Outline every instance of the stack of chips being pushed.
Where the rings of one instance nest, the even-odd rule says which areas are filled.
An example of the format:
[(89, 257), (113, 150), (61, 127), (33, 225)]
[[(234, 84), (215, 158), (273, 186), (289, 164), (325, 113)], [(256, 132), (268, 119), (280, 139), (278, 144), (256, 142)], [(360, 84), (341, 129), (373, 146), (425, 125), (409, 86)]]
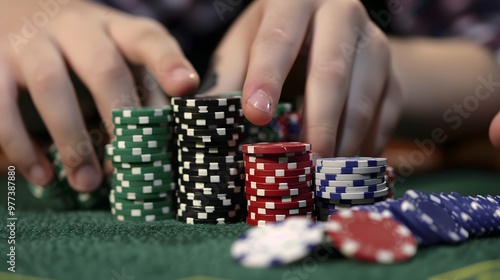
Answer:
[(316, 212), (318, 220), (323, 221), (328, 220), (328, 217), (340, 208), (349, 208), (355, 205), (372, 204), (386, 199), (389, 193), (389, 189), (385, 181), (385, 176), (387, 161), (385, 158), (379, 158), (357, 157), (349, 158), (338, 157), (334, 158), (324, 158), (316, 160), (315, 174), (316, 206)]
[(243, 190), (244, 183), (243, 162), (240, 145), (244, 139), (243, 113), (241, 107), (241, 97), (231, 97), (172, 98), (172, 102), (176, 126), (179, 166), (178, 171), (178, 180), (179, 188), (177, 192), (177, 220), (190, 224), (222, 224), (240, 222), (244, 216), (245, 202)]
[(167, 152), (169, 132), (172, 121), (171, 107), (164, 107), (160, 108), (148, 108), (118, 109), (112, 111), (114, 126), (115, 139), (106, 146), (106, 153), (115, 168), (113, 175), (112, 189), (110, 194), (111, 210), (118, 220), (151, 221), (168, 219), (173, 218), (174, 213), (173, 206), (173, 192), (175, 188), (170, 156)]
[(242, 148), (244, 154), (246, 178), (245, 189), (248, 207), (247, 224), (254, 226), (261, 226), (283, 220), (291, 216), (299, 216), (314, 217), (314, 194), (312, 190), (313, 164), (310, 144), (297, 142), (277, 142), (272, 143), (245, 144)]

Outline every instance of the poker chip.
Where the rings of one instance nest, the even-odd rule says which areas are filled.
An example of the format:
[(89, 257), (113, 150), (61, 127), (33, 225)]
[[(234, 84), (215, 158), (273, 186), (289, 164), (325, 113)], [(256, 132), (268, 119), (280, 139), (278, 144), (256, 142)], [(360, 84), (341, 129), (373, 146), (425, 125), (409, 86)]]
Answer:
[(178, 221), (183, 222), (187, 224), (194, 224), (192, 225), (199, 224), (227, 224), (236, 223), (241, 221), (241, 216), (237, 215), (236, 217), (230, 218), (226, 218), (206, 219), (199, 219), (188, 217), (184, 217), (177, 215), (176, 217)]
[(316, 186), (316, 190), (317, 192), (326, 193), (361, 193), (370, 192), (381, 191), (385, 189), (389, 190), (388, 189), (386, 184), (385, 182), (379, 184), (367, 186), (345, 187), (334, 187)]
[(305, 185), (305, 187), (289, 189), (274, 189), (252, 188), (248, 188), (250, 187), (245, 188), (245, 193), (249, 195), (259, 196), (270, 197), (278, 197), (293, 196), (306, 193), (312, 194), (310, 186)]
[(264, 163), (246, 162), (245, 167), (249, 169), (264, 170), (269, 170), (286, 169), (284, 170), (293, 169), (297, 169), (308, 168), (312, 166), (313, 166), (313, 162), (309, 160), (307, 161), (298, 162), (282, 163)]
[(187, 125), (185, 129), (181, 128), (183, 127), (178, 127), (175, 131), (180, 134), (191, 137), (215, 136), (226, 136), (236, 134), (234, 133), (240, 134), (244, 133), (244, 126), (242, 125), (232, 127), (228, 128), (221, 127), (223, 128), (204, 129), (200, 128), (190, 128)]
[(347, 257), (362, 261), (385, 264), (401, 262), (409, 260), (416, 254), (417, 248), (416, 242), (410, 230), (402, 224), (391, 218), (384, 217), (377, 213), (372, 213), (361, 211), (354, 211), (344, 210), (333, 214), (325, 225), (325, 229), (333, 244), (338, 248), (341, 253)]
[(296, 183), (279, 183), (271, 184), (263, 183), (259, 183), (248, 181), (246, 181), (245, 186), (248, 188), (254, 189), (273, 190), (288, 190), (302, 188), (310, 188), (312, 185), (311, 181), (308, 181)]
[(201, 168), (195, 169), (187, 168), (183, 168), (182, 166), (178, 168), (178, 172), (179, 174), (183, 174), (195, 176), (211, 176), (215, 175), (222, 176), (239, 176), (242, 172), (242, 168), (237, 167), (233, 168), (226, 168), (222, 170), (205, 169)]
[(242, 210), (243, 208), (241, 204), (237, 204), (229, 206), (206, 206), (202, 207), (192, 206), (182, 203), (178, 204), (178, 209), (179, 210), (197, 213), (199, 212), (204, 213), (226, 212), (228, 212)]
[(315, 183), (317, 186), (338, 187), (349, 187), (364, 186), (380, 184), (384, 182), (384, 178), (379, 178), (375, 179), (358, 179), (346, 181), (331, 180), (327, 180), (315, 179)]
[(214, 112), (203, 113), (181, 112), (177, 112), (175, 113), (175, 117), (176, 123), (179, 119), (179, 123), (182, 123), (186, 120), (225, 120), (231, 118), (235, 118), (242, 117), (243, 113), (242, 109), (238, 109), (237, 111), (231, 112), (224, 111)]
[(278, 196), (270, 197), (262, 196), (258, 196), (246, 194), (246, 197), (248, 201), (262, 202), (293, 202), (305, 200), (309, 199), (313, 199), (315, 198), (314, 193), (308, 192), (305, 193), (287, 196)]
[(329, 180), (327, 181), (334, 180), (344, 181), (355, 180), (377, 179), (379, 179), (384, 178), (385, 174), (385, 172), (376, 173), (362, 174), (332, 174), (317, 172), (315, 172), (315, 179), (324, 180)]
[(313, 174), (313, 170), (312, 165), (308, 167), (301, 168), (295, 169), (280, 169), (262, 170), (250, 168), (246, 168), (245, 171), (248, 175), (262, 176), (287, 177), (301, 175)]
[(291, 176), (280, 177), (272, 176), (261, 176), (249, 175), (248, 172), (245, 176), (246, 180), (251, 182), (262, 183), (270, 184), (283, 183), (297, 183), (311, 181), (314, 175), (310, 174)]
[(247, 154), (273, 154), (290, 153), (307, 152), (311, 152), (311, 145), (307, 143), (297, 142), (278, 142), (274, 143), (264, 143), (250, 144), (246, 144), (242, 146), (242, 151)]
[(313, 211), (302, 214), (290, 215), (285, 214), (277, 215), (269, 215), (261, 214), (253, 212), (250, 212), (246, 222), (253, 226), (259, 226), (258, 224), (254, 225), (254, 221), (259, 220), (273, 222), (282, 221), (289, 217), (298, 216), (308, 218), (312, 218), (314, 215)]
[(169, 117), (167, 116), (141, 116), (139, 117), (113, 117), (113, 122), (116, 124), (142, 124), (140, 125), (153, 124), (166, 123), (170, 121)]
[(181, 167), (188, 169), (196, 170), (199, 169), (218, 170), (228, 168), (242, 168), (244, 165), (243, 161), (237, 161), (233, 163), (223, 163), (215, 162), (201, 163), (197, 163), (186, 161), (185, 161), (181, 163)]
[(236, 116), (223, 118), (221, 119), (185, 119), (183, 118), (175, 117), (175, 123), (178, 124), (186, 124), (193, 127), (207, 128), (225, 126), (229, 126), (241, 123), (244, 119), (242, 115), (238, 115)]
[(307, 207), (299, 208), (277, 209), (270, 209), (258, 207), (256, 207), (249, 205), (248, 204), (247, 209), (249, 213), (255, 213), (267, 215), (294, 215), (305, 214), (314, 211), (314, 205), (309, 206)]
[(232, 194), (239, 193), (243, 192), (243, 189), (239, 186), (235, 186), (232, 188), (222, 188), (218, 189), (212, 188), (203, 188), (199, 189), (193, 188), (183, 185), (179, 185), (179, 191), (184, 193), (191, 192), (198, 192), (204, 195), (226, 194)]
[(376, 191), (370, 191), (354, 193), (353, 192), (345, 193), (340, 193), (325, 191), (326, 192), (320, 191), (316, 191), (316, 196), (326, 199), (330, 199), (330, 200), (334, 199), (343, 200), (364, 199), (367, 199), (379, 197), (385, 197), (388, 193), (388, 189), (387, 187), (383, 189)]
[(173, 111), (176, 112), (186, 112), (201, 113), (205, 113), (223, 111), (232, 112), (236, 111), (240, 107), (233, 104), (225, 106), (206, 106), (208, 105), (200, 106), (184, 106), (174, 105), (173, 107)]
[(258, 208), (273, 209), (283, 209), (300, 208), (309, 207), (314, 205), (314, 199), (305, 199), (307, 200), (303, 200), (291, 202), (265, 202), (247, 201), (248, 205), (254, 207)]
[(301, 217), (291, 217), (283, 221), (270, 224), (263, 228), (255, 227), (248, 231), (237, 239), (233, 244), (231, 248), (231, 255), (239, 264), (249, 267), (270, 267), (292, 263), (310, 254), (323, 240), (323, 230), (321, 226), (317, 225), (309, 219)]
[(262, 157), (252, 156), (245, 154), (243, 159), (247, 162), (252, 163), (274, 163), (272, 164), (281, 163), (294, 163), (306, 161), (312, 161), (313, 159), (313, 154), (309, 153), (305, 153), (307, 154), (293, 156), (289, 156), (267, 157)]
[(316, 160), (316, 166), (329, 167), (341, 168), (346, 167), (350, 168), (361, 167), (366, 167), (387, 166), (387, 158), (363, 157), (336, 157), (334, 158), (321, 158)]
[(117, 127), (116, 126), (113, 133), (117, 136), (123, 136), (127, 135), (131, 136), (136, 135), (163, 135), (163, 136), (167, 135), (168, 129), (168, 128), (164, 126), (165, 127), (156, 127), (158, 128), (150, 127), (146, 127), (134, 129), (128, 129)]
[(330, 167), (316, 166), (315, 168), (315, 172), (334, 174), (365, 174), (378, 173), (385, 172), (386, 170), (386, 166), (364, 167)]
[(198, 107), (202, 106), (217, 107), (223, 107), (225, 108), (231, 106), (238, 106), (237, 109), (241, 108), (241, 97), (237, 96), (225, 96), (220, 98), (214, 97), (205, 97), (183, 98), (172, 98), (171, 101), (172, 105), (180, 107)]
[(181, 217), (186, 219), (189, 218), (193, 218), (197, 220), (216, 220), (220, 218), (227, 219), (235, 218), (239, 218), (240, 214), (236, 211), (215, 212), (211, 213), (195, 212), (187, 210), (178, 209), (177, 212), (177, 217)]
[(160, 180), (164, 180), (167, 182), (169, 182), (173, 180), (173, 176), (172, 176), (171, 172), (162, 173), (158, 172), (153, 172), (149, 173), (139, 174), (121, 173), (115, 172), (113, 174), (113, 179), (119, 181), (149, 181)]
[(171, 172), (172, 170), (172, 165), (170, 164), (163, 164), (160, 166), (149, 166), (151, 165), (143, 166), (135, 166), (127, 165), (130, 166), (126, 168), (118, 167), (115, 169), (117, 173), (123, 173), (136, 174), (141, 175), (139, 174), (154, 173), (164, 173)]
[(112, 145), (114, 148), (121, 149), (125, 149), (142, 148), (151, 149), (162, 150), (166, 145), (167, 147), (167, 140), (165, 139), (163, 140), (153, 140), (141, 142), (119, 141), (117, 140), (113, 141)]

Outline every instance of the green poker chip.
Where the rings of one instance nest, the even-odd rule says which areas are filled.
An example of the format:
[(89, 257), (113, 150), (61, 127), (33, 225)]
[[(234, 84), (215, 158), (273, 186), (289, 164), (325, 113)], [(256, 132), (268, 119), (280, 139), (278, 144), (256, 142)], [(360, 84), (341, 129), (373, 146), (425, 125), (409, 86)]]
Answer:
[(119, 125), (128, 124), (145, 125), (152, 124), (167, 123), (173, 121), (173, 116), (169, 115), (164, 115), (166, 116), (155, 116), (149, 117), (151, 116), (130, 117), (113, 117), (113, 123)]
[(118, 163), (114, 164), (114, 167), (118, 169), (124, 169), (141, 168), (139, 169), (146, 168), (164, 168), (165, 165), (169, 165), (171, 164), (170, 160), (159, 160), (157, 161), (150, 162), (144, 163), (130, 163), (126, 162), (122, 163)]
[(114, 186), (114, 191), (118, 193), (141, 193), (146, 194), (150, 193), (171, 192), (175, 190), (175, 184), (171, 183), (172, 184), (168, 184), (160, 186), (142, 186), (138, 187), (132, 186), (130, 187)]
[(153, 199), (166, 199), (170, 197), (170, 195), (165, 191), (166, 192), (153, 193), (147, 194), (134, 192), (120, 193), (116, 192), (112, 189), (112, 195), (116, 198), (114, 199), (131, 200), (145, 200), (145, 201)]
[(151, 154), (138, 155), (130, 156), (120, 155), (116, 155), (108, 156), (108, 157), (111, 161), (115, 163), (128, 162), (134, 162), (141, 163), (152, 162), (160, 160), (165, 161), (170, 161), (170, 155), (164, 152), (163, 153)]
[(136, 188), (148, 186), (156, 187), (160, 186), (164, 186), (167, 188), (169, 188), (165, 186), (170, 186), (170, 184), (174, 181), (170, 180), (156, 179), (158, 180), (148, 181), (139, 181), (119, 180), (113, 180), (113, 186), (132, 187), (136, 187)]
[(147, 215), (164, 215), (173, 212), (173, 210), (171, 206), (164, 206), (164, 207), (153, 209), (124, 209), (120, 210), (112, 207), (111, 210), (114, 215), (120, 215), (132, 217), (143, 217)]
[(163, 149), (168, 146), (167, 145), (167, 139), (162, 139), (164, 140), (152, 140), (141, 142), (131, 142), (116, 140), (112, 141), (112, 145), (114, 148), (121, 149), (131, 149), (135, 148), (154, 149)]
[(115, 137), (116, 141), (135, 142), (137, 143), (151, 141), (167, 141), (167, 135), (127, 135), (123, 136)]
[(174, 219), (175, 217), (175, 213), (168, 213), (170, 214), (154, 215), (148, 215), (141, 217), (134, 217), (123, 215), (115, 215), (115, 216), (118, 221), (133, 222), (152, 222), (164, 220)]
[(136, 117), (158, 117), (167, 116), (172, 114), (172, 106), (165, 106), (163, 107), (141, 107), (137, 108), (129, 107), (117, 109), (112, 110), (112, 116), (115, 117), (129, 118)]
[(154, 124), (148, 124), (144, 125), (138, 124), (114, 124), (114, 128), (116, 129), (129, 130), (141, 129), (146, 128), (152, 128), (156, 129), (166, 127), (171, 127), (166, 123), (156, 123)]
[(137, 209), (146, 210), (159, 209), (165, 207), (172, 207), (174, 204), (172, 200), (168, 199), (166, 200), (151, 202), (146, 202), (124, 201), (116, 201), (111, 203), (111, 206), (117, 209), (118, 210), (124, 210)]
[(173, 181), (173, 175), (171, 172), (163, 173), (152, 173), (136, 174), (118, 173), (114, 172), (113, 175), (113, 180), (120, 181), (153, 181), (158, 180)]
[(116, 137), (124, 136), (143, 135), (166, 135), (169, 131), (168, 127), (164, 126), (160, 127), (146, 127), (135, 129), (127, 129), (121, 128), (119, 127), (114, 129), (114, 133)]
[(116, 172), (117, 173), (128, 174), (139, 175), (149, 173), (168, 173), (172, 172), (172, 165), (170, 164), (164, 164), (166, 165), (158, 166), (151, 166), (149, 165), (141, 167), (121, 168), (117, 167), (115, 168)]
[(108, 156), (120, 155), (127, 156), (138, 156), (146, 154), (155, 154), (165, 152), (167, 151), (161, 149), (155, 148), (128, 148), (124, 149), (116, 148), (110, 144), (109, 144), (105, 146), (106, 152)]

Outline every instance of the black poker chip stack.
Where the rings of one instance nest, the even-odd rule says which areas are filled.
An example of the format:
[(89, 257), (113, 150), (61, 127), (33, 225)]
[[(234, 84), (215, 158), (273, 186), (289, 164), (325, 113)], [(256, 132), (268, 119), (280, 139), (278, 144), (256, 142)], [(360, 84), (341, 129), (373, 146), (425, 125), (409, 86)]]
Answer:
[(246, 210), (244, 188), (245, 183), (243, 158), (240, 145), (245, 138), (245, 130), (243, 124), (243, 116), (240, 97), (227, 97), (172, 98), (175, 126), (176, 142), (178, 149), (178, 189), (176, 193), (178, 206), (177, 213), (177, 220), (192, 224), (220, 224), (240, 222), (245, 215)]

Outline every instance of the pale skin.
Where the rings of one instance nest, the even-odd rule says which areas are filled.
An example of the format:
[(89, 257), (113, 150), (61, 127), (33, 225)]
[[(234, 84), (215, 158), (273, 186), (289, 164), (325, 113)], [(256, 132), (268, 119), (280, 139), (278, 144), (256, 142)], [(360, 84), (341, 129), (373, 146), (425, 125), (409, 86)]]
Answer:
[[(440, 122), (444, 111), (474, 91), (478, 76), (493, 73), (499, 82), (498, 70), (489, 51), (475, 44), (462, 40), (442, 40), (420, 39), (416, 41), (388, 39), (370, 20), (360, 2), (353, 0), (300, 0), (294, 1), (269, 0), (254, 2), (234, 24), (216, 51), (214, 70), (219, 78), (216, 85), (207, 94), (243, 88), (243, 108), (246, 118), (258, 125), (269, 121), (279, 101), (284, 81), (297, 57), (307, 55), (309, 60), (305, 77), (305, 96), (303, 140), (312, 144), (314, 152), (321, 156), (349, 156), (360, 152), (366, 155), (377, 155), (381, 153), (401, 115), (401, 124), (415, 118), (431, 128)], [(8, 157), (29, 180), (43, 186), (52, 180), (48, 159), (33, 142), (24, 127), (16, 104), (18, 88), (27, 88), (62, 157), (71, 184), (77, 191), (91, 191), (99, 185), (102, 171), (94, 153), (84, 154), (77, 163), (66, 160), (65, 152), (89, 140), (65, 64), (72, 68), (90, 90), (104, 122), (110, 123), (110, 110), (123, 106), (140, 106), (133, 91), (134, 81), (125, 61), (142, 66), (152, 73), (164, 91), (173, 96), (185, 96), (197, 89), (200, 78), (168, 31), (152, 20), (131, 16), (90, 2), (74, 1), (64, 6), (50, 22), (16, 52), (7, 39), (0, 42), (0, 119), (7, 120), (0, 123), (0, 144)], [(460, 137), (472, 133), (486, 133), (490, 124), (490, 139), (495, 146), (500, 147), (500, 94), (496, 93), (465, 121), (453, 136)], [(22, 0), (4, 2), (0, 15), (4, 22), (0, 27), (0, 35), (6, 39), (10, 31), (20, 32), (23, 17), (41, 10), (36, 1)], [(359, 27), (364, 33), (352, 31)], [(161, 94), (158, 90), (152, 96)], [(112, 135), (111, 124), (108, 133)]]

